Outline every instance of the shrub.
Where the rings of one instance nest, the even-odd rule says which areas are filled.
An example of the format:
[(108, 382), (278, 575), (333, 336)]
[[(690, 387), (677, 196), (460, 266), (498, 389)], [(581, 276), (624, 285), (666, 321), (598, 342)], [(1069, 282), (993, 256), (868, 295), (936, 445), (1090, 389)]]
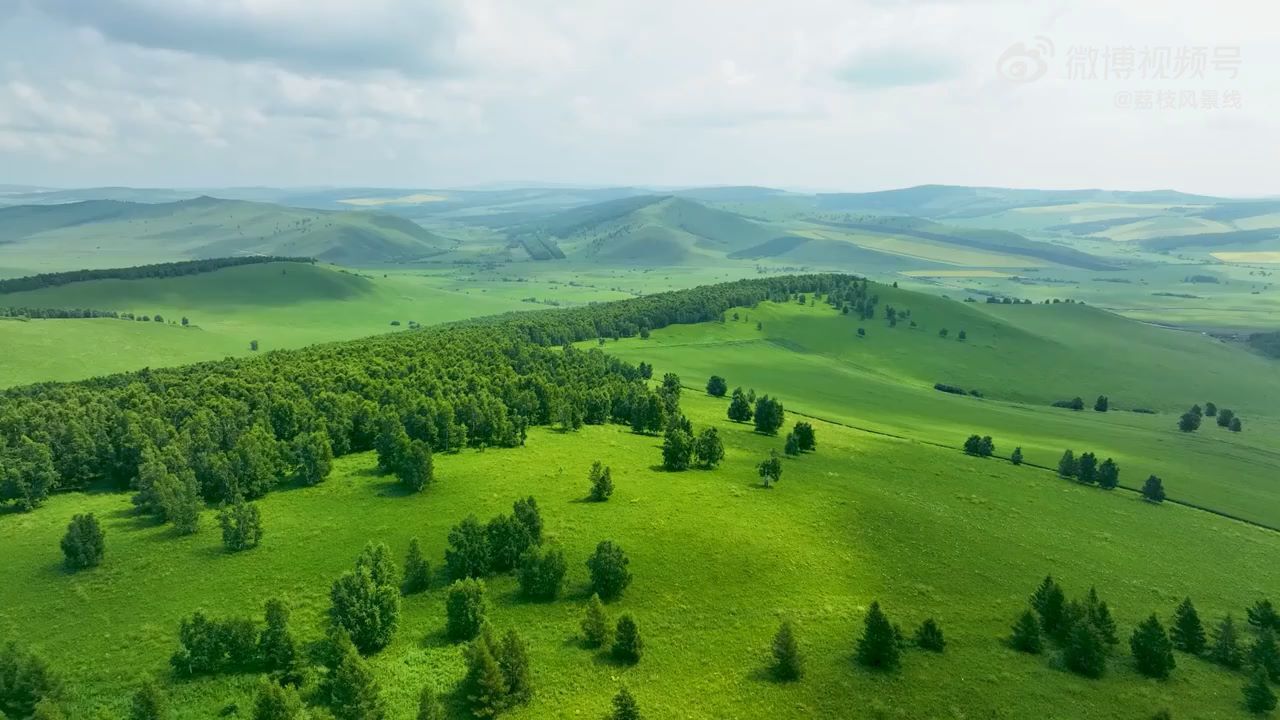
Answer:
[(66, 566), (72, 569), (82, 569), (96, 566), (101, 563), (105, 550), (105, 534), (95, 514), (76, 514), (69, 524), (66, 533), (60, 543)]
[(632, 580), (632, 576), (628, 569), (629, 561), (624, 551), (612, 542), (607, 540), (599, 543), (593, 555), (586, 561), (591, 577), (593, 591), (602, 598), (607, 600), (619, 597)]
[(643, 652), (643, 641), (634, 618), (628, 614), (622, 614), (617, 623), (611, 653), (615, 659), (630, 664), (635, 664), (641, 659)]
[(453, 582), (446, 595), (446, 633), (450, 639), (457, 641), (475, 638), (483, 626), (487, 612), (486, 589), (483, 581), (475, 578), (467, 578)]
[(915, 643), (919, 648), (936, 652), (943, 652), (945, 645), (945, 640), (941, 629), (934, 619), (930, 618), (925, 620), (917, 630), (915, 637)]
[(591, 484), (590, 497), (591, 501), (600, 502), (607, 501), (613, 492), (614, 488), (611, 476), (611, 469), (607, 466), (602, 466), (601, 461), (595, 461), (589, 474), (589, 480)]
[(772, 645), (773, 671), (776, 678), (783, 681), (791, 681), (800, 679), (803, 674), (803, 660), (791, 621), (783, 621), (773, 639)]
[(229, 551), (237, 552), (256, 547), (260, 542), (263, 532), (260, 513), (256, 505), (239, 500), (229, 506), (223, 508), (219, 515), (223, 544)]

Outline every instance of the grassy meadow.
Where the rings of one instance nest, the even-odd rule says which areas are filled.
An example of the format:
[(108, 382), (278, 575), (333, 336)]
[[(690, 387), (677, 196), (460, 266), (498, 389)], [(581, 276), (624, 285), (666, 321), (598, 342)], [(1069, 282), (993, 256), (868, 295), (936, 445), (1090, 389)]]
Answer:
[[(1191, 594), (1206, 621), (1242, 608), (1277, 587), (1280, 535), (1192, 509), (1146, 504), (1131, 494), (1078, 487), (1041, 470), (817, 422), (818, 452), (786, 461), (782, 481), (772, 490), (761, 489), (753, 465), (782, 443), (724, 419), (725, 402), (686, 390), (682, 405), (697, 428), (714, 424), (725, 438), (727, 459), (716, 471), (661, 472), (659, 439), (611, 425), (567, 433), (535, 428), (524, 448), (436, 456), (436, 484), (420, 495), (405, 496), (375, 471), (372, 453), (342, 458), (324, 485), (271, 494), (260, 502), (266, 534), (260, 548), (231, 556), (222, 549), (210, 512), (200, 533), (183, 539), (134, 515), (126, 495), (103, 493), (58, 495), (37, 513), (0, 515), (0, 546), (6, 548), (6, 582), (0, 585), (0, 631), (55, 659), (68, 684), (70, 717), (116, 717), (144, 676), (160, 676), (180, 718), (246, 717), (256, 677), (244, 675), (175, 682), (166, 672), (179, 618), (201, 607), (214, 614), (254, 614), (274, 594), (289, 599), (295, 631), (305, 641), (321, 637), (328, 587), (369, 540), (386, 542), (400, 555), (414, 535), (438, 569), (449, 527), (472, 512), (484, 520), (529, 494), (537, 497), (549, 539), (563, 546), (571, 562), (564, 595), (552, 604), (524, 603), (509, 576), (489, 581), (490, 619), (499, 631), (516, 626), (529, 642), (536, 695), (510, 718), (599, 718), (621, 684), (633, 689), (647, 717), (662, 718), (1144, 718), (1166, 706), (1178, 717), (1239, 718), (1242, 677), (1183, 654), (1167, 683), (1141, 679), (1132, 668), (1123, 640), (1137, 621), (1156, 610), (1166, 622), (1179, 599)], [(1119, 620), (1122, 642), (1102, 680), (1086, 680), (1004, 647), (1003, 639), (1037, 581), (1049, 571), (1075, 596), (1095, 584)], [(421, 686), (452, 693), (464, 669), (459, 647), (444, 640), (443, 596), (439, 579), (428, 593), (405, 599), (397, 639), (371, 660), (395, 718), (410, 717)], [(576, 634), (588, 585), (583, 560), (602, 539), (614, 539), (628, 552), (635, 581), (608, 613), (633, 612), (646, 642), (645, 658), (635, 667), (623, 667), (580, 647)], [(948, 637), (945, 654), (907, 650), (901, 672), (886, 676), (857, 667), (851, 658), (865, 609), (875, 599), (909, 632), (926, 617), (936, 617)], [(74, 574), (63, 571), (57, 542), (71, 514), (88, 510), (105, 519), (108, 552), (102, 567)], [(807, 661), (807, 676), (796, 684), (775, 684), (765, 671), (769, 639), (783, 617), (795, 619)], [(596, 458), (612, 466), (617, 491), (608, 503), (585, 503), (587, 469)]]

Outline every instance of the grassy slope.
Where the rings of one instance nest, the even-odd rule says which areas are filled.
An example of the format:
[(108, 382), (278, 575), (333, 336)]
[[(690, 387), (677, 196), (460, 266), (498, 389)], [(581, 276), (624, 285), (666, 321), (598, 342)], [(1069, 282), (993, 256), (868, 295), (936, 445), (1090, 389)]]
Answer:
[[(402, 497), (372, 471), (372, 454), (345, 458), (325, 486), (274, 494), (261, 502), (266, 530), (263, 547), (241, 555), (225, 555), (212, 528), (184, 540), (134, 519), (122, 494), (63, 495), (33, 514), (0, 516), (0, 546), (7, 548), (6, 583), (0, 584), (0, 632), (36, 646), (68, 677), (74, 717), (93, 717), (95, 709), (120, 711), (142, 676), (165, 672), (179, 617), (201, 606), (214, 613), (255, 613), (268, 595), (285, 594), (295, 607), (294, 628), (306, 640), (320, 636), (328, 583), (348, 566), (367, 539), (387, 541), (398, 555), (416, 534), (437, 567), (449, 526), (470, 512), (486, 519), (526, 493), (537, 496), (549, 535), (564, 546), (570, 559), (567, 598), (547, 605), (519, 602), (510, 577), (490, 582), (491, 619), (499, 630), (517, 626), (530, 642), (536, 694), (532, 704), (509, 718), (598, 717), (620, 684), (631, 686), (650, 718), (942, 717), (1055, 718), (1145, 717), (1165, 705), (1179, 717), (1243, 718), (1238, 691), (1244, 679), (1183, 655), (1169, 683), (1138, 679), (1123, 648), (1103, 681), (1083, 680), (1003, 648), (1001, 640), (1037, 580), (1051, 570), (1075, 595), (1094, 583), (1113, 606), (1124, 636), (1153, 609), (1167, 619), (1176, 601), (1190, 593), (1206, 619), (1241, 608), (1280, 582), (1274, 563), (1280, 536), (1186, 508), (1147, 505), (1131, 496), (1076, 487), (1037, 470), (817, 423), (819, 453), (787, 462), (781, 485), (772, 491), (759, 490), (752, 465), (779, 442), (723, 421), (724, 403), (687, 392), (683, 404), (696, 426), (715, 423), (726, 437), (727, 460), (716, 472), (659, 473), (657, 439), (606, 426), (568, 435), (534, 429), (526, 448), (436, 457), (439, 483), (422, 496)], [(463, 672), (459, 649), (443, 641), (443, 593), (437, 588), (406, 601), (397, 640), (373, 661), (396, 717), (407, 717), (423, 683), (450, 692)], [(635, 668), (619, 668), (578, 647), (574, 639), (587, 577), (582, 562), (597, 540), (616, 540), (631, 554), (635, 583), (609, 612), (634, 612), (646, 639), (646, 658)], [(860, 670), (850, 661), (863, 610), (875, 598), (908, 630), (928, 615), (938, 617), (950, 640), (945, 656), (908, 651), (901, 674), (887, 677)], [(92, 510), (107, 521), (108, 560), (96, 570), (68, 576), (60, 567), (56, 542), (71, 514)], [(256, 679), (243, 676), (172, 684), (177, 719), (210, 717), (232, 702), (245, 709)], [(762, 670), (769, 639), (783, 615), (796, 618), (809, 662), (805, 681), (784, 687), (765, 680)], [(582, 503), (586, 470), (595, 458), (612, 464), (618, 491), (607, 505)]]
[(531, 307), (515, 297), (483, 293), (418, 274), (354, 275), (322, 266), (262, 264), (179, 278), (128, 281), (102, 280), (0, 296), (0, 303), (12, 306), (90, 308), (162, 315), (167, 320), (191, 319), (192, 328), (111, 319), (12, 321), (0, 322), (0, 342), (8, 351), (0, 359), (0, 387), (45, 380), (69, 380), (149, 366), (153, 367), (246, 354), (250, 340), (258, 339), (262, 351), (365, 336), (395, 330), (389, 322), (432, 324)]
[[(1273, 362), (1196, 335), (1146, 326), (1085, 307), (967, 305), (900, 291), (887, 291), (881, 302), (912, 309), (920, 328), (890, 328), (880, 319), (864, 323), (826, 308), (768, 304), (742, 312), (744, 321), (702, 326), (677, 326), (654, 332), (650, 340), (627, 340), (609, 346), (612, 353), (681, 374), (689, 384), (701, 384), (712, 373), (725, 376), (730, 383), (777, 395), (792, 409), (863, 427), (957, 447), (970, 433), (992, 434), (1002, 455), (1021, 445), (1029, 462), (1054, 466), (1065, 447), (1114, 457), (1122, 467), (1122, 484), (1139, 485), (1152, 472), (1164, 478), (1172, 496), (1274, 525), (1280, 525), (1280, 490), (1273, 481), (1280, 471), (1280, 455), (1269, 441), (1280, 425), (1276, 412), (1280, 389)], [(1211, 400), (1240, 412), (1247, 431), (1234, 435), (1210, 423), (1190, 437), (1175, 430), (1177, 414), (1192, 404)], [(1118, 408), (1148, 407), (1164, 411), (1159, 414), (1074, 412), (1046, 407), (1052, 400), (1082, 395), (1088, 402), (1105, 393)], [(951, 396), (931, 389), (935, 381), (983, 390), (987, 399)], [(949, 327), (952, 340), (938, 338), (938, 327)], [(962, 344), (953, 337), (963, 327), (970, 339)], [(867, 338), (855, 337), (859, 325), (868, 328)]]

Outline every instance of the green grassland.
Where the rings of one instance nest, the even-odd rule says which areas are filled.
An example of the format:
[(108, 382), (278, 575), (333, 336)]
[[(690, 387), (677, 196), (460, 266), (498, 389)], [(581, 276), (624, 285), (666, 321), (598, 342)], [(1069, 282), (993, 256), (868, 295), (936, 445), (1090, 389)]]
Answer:
[[(257, 679), (249, 675), (176, 682), (166, 672), (179, 618), (201, 607), (214, 614), (255, 614), (268, 596), (284, 595), (294, 607), (294, 629), (307, 641), (321, 637), (329, 585), (368, 540), (385, 541), (399, 554), (416, 535), (437, 568), (449, 527), (469, 513), (487, 519), (524, 495), (536, 495), (550, 539), (563, 546), (571, 561), (564, 598), (548, 605), (519, 601), (509, 576), (489, 581), (490, 619), (500, 631), (515, 626), (529, 641), (535, 690), (531, 705), (509, 713), (510, 718), (599, 717), (620, 685), (630, 686), (648, 717), (663, 718), (1078, 718), (1145, 717), (1166, 706), (1178, 717), (1238, 718), (1242, 677), (1181, 654), (1171, 681), (1139, 679), (1123, 649), (1116, 651), (1105, 679), (1088, 681), (1006, 648), (1001, 640), (1038, 579), (1052, 571), (1075, 596), (1094, 584), (1113, 607), (1123, 636), (1152, 610), (1167, 620), (1176, 602), (1189, 593), (1206, 619), (1235, 612), (1276, 587), (1280, 535), (1188, 508), (1149, 505), (1130, 495), (1082, 488), (1035, 469), (817, 422), (818, 452), (786, 462), (782, 482), (771, 491), (759, 487), (753, 464), (781, 442), (724, 420), (725, 402), (687, 391), (682, 405), (697, 427), (717, 425), (726, 440), (727, 460), (717, 471), (661, 472), (658, 439), (611, 426), (564, 433), (535, 428), (524, 448), (437, 456), (437, 483), (422, 495), (405, 496), (373, 472), (372, 454), (343, 457), (325, 485), (273, 494), (261, 501), (266, 533), (261, 548), (226, 555), (207, 515), (203, 532), (185, 539), (136, 518), (123, 494), (60, 494), (35, 514), (0, 516), (0, 545), (6, 549), (6, 582), (0, 585), (0, 630), (51, 657), (68, 682), (71, 717), (112, 717), (124, 709), (131, 689), (149, 675), (162, 677), (179, 718), (209, 718), (236, 704), (244, 717)], [(452, 693), (464, 670), (459, 647), (443, 639), (443, 599), (439, 583), (428, 593), (406, 599), (396, 640), (371, 660), (396, 719), (410, 716), (422, 685)], [(646, 640), (646, 655), (637, 667), (620, 667), (579, 646), (576, 636), (588, 580), (582, 562), (597, 542), (607, 537), (627, 549), (636, 581), (608, 611), (634, 613)], [(926, 617), (937, 617), (948, 637), (945, 655), (908, 650), (901, 673), (883, 676), (857, 667), (851, 657), (865, 608), (875, 599), (908, 631)], [(88, 510), (106, 519), (108, 559), (97, 569), (71, 575), (62, 570), (56, 542), (71, 514)], [(783, 616), (796, 619), (809, 673), (797, 684), (777, 685), (765, 673), (768, 641)], [(611, 465), (618, 490), (607, 504), (584, 503), (586, 469), (597, 458)]]
[[(702, 384), (712, 373), (726, 377), (730, 384), (780, 396), (788, 408), (856, 426), (956, 448), (971, 433), (993, 436), (1002, 455), (1021, 445), (1028, 462), (1054, 467), (1066, 447), (1115, 458), (1122, 468), (1122, 483), (1138, 487), (1148, 474), (1160, 474), (1173, 497), (1280, 527), (1280, 458), (1269, 440), (1280, 427), (1280, 381), (1273, 361), (1203, 336), (1148, 326), (1082, 305), (994, 305), (957, 303), (910, 292), (887, 290), (880, 303), (911, 312), (916, 329), (903, 322), (891, 329), (883, 318), (863, 322), (827, 307), (771, 304), (741, 310), (739, 322), (664, 328), (646, 340), (630, 339), (608, 345), (609, 352), (680, 374), (689, 384)], [(1246, 421), (1245, 433), (1231, 433), (1210, 423), (1191, 436), (1176, 430), (1177, 416), (1193, 404), (1209, 401), (1237, 410)], [(1091, 408), (1094, 397), (1109, 395), (1113, 412), (1076, 412), (1048, 407), (1053, 401), (1082, 396)], [(936, 381), (981, 391), (983, 398), (953, 396), (932, 389)], [(1157, 409), (1157, 415), (1127, 412), (1135, 408)], [(962, 328), (969, 337), (962, 343), (955, 338)], [(940, 328), (949, 328), (949, 339), (938, 337)]]

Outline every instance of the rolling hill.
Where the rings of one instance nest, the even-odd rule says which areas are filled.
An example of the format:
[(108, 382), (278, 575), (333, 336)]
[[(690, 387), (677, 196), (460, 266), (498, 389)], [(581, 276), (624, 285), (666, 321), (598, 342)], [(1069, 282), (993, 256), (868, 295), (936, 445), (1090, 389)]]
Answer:
[(232, 256), (249, 254), (303, 256), (352, 265), (415, 261), (447, 250), (453, 243), (406, 219), (381, 213), (308, 210), (262, 203), (201, 197), (195, 199), (158, 203), (141, 203), (106, 200), (0, 208), (0, 250), (8, 257), (34, 256), (91, 262), (100, 267), (125, 265), (119, 258), (159, 260)]
[(840, 193), (820, 194), (816, 196), (818, 207), (824, 210), (859, 211), (933, 218), (958, 218), (980, 216), (1018, 208), (1087, 203), (1175, 204), (1213, 204), (1223, 201), (1219, 198), (1189, 194), (1171, 190), (1137, 191), (1118, 191), (1095, 189), (1067, 190), (1047, 190), (937, 185), (923, 185), (907, 188), (861, 193)]

